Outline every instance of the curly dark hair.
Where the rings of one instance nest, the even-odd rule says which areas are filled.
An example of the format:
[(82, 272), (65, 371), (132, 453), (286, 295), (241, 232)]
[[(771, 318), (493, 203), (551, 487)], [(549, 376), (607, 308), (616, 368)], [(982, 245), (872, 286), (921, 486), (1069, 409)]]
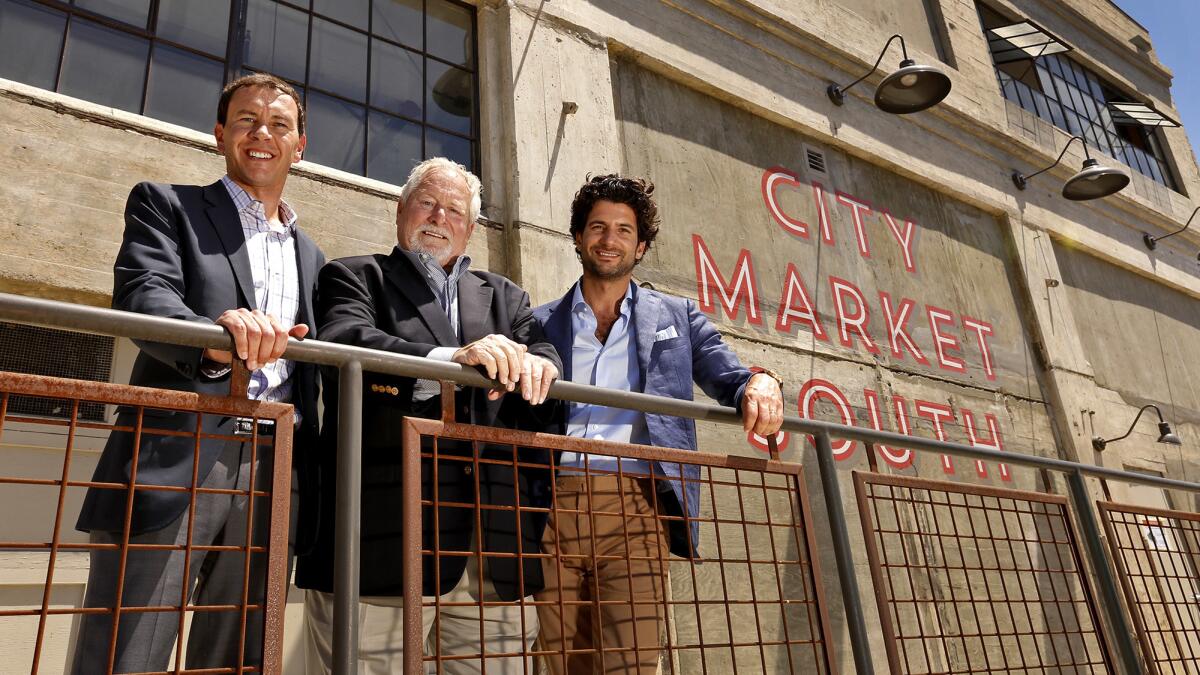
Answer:
[(653, 198), (654, 185), (650, 180), (639, 177), (628, 178), (613, 174), (594, 176), (589, 174), (586, 182), (575, 195), (571, 208), (570, 234), (574, 237), (582, 233), (591, 210), (597, 201), (604, 200), (628, 205), (636, 215), (639, 242), (644, 242), (648, 251), (657, 235), (659, 228), (658, 208)]

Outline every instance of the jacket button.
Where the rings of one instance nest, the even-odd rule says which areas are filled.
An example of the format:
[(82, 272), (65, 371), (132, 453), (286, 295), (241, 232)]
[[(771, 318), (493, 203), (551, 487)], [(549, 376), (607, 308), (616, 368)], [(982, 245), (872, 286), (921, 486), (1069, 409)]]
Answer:
[(464, 475), (471, 475), (473, 472), (473, 467), (469, 465), (467, 465), (463, 467), (463, 471)]

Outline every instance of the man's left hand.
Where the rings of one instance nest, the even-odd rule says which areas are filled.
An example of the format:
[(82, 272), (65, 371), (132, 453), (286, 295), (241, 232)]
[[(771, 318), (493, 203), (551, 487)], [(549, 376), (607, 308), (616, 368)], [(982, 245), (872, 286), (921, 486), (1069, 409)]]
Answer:
[(536, 355), (525, 353), (523, 357), (522, 368), (520, 376), (521, 396), (532, 405), (539, 405), (547, 399), (549, 389), (559, 374), (558, 370), (554, 364), (548, 360)]
[(776, 379), (765, 373), (757, 373), (750, 378), (743, 393), (741, 405), (744, 431), (752, 431), (760, 436), (767, 437), (775, 435), (783, 422), (783, 401), (781, 387)]

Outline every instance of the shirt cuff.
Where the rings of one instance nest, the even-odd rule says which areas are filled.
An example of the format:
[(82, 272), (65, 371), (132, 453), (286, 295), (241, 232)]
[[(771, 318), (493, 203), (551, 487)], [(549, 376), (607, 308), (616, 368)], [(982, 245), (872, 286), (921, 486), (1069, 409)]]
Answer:
[(425, 356), (428, 358), (446, 362), (450, 362), (457, 348), (451, 347), (435, 347)]

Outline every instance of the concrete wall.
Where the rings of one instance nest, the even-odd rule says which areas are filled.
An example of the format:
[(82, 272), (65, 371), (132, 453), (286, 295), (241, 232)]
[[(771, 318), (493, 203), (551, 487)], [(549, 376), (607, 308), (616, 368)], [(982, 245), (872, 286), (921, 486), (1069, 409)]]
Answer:
[[(978, 441), (989, 441), (991, 414), (1007, 451), (1042, 454), (1195, 479), (1200, 395), (1195, 390), (1200, 284), (1194, 261), (1200, 234), (1188, 231), (1147, 252), (1140, 237), (1175, 230), (1190, 213), (1200, 175), (1183, 129), (1165, 131), (1165, 145), (1182, 187), (1177, 193), (1135, 175), (1132, 187), (1100, 202), (1066, 203), (1058, 190), (1083, 159), (1078, 147), (1021, 193), (1008, 181), (1011, 170), (1033, 171), (1054, 161), (1068, 135), (1002, 99), (973, 0), (905, 0), (882, 4), (828, 0), (480, 0), (478, 13), (486, 216), (496, 225), (480, 229), (469, 250), (479, 266), (506, 273), (527, 287), (535, 303), (558, 297), (579, 274), (566, 232), (570, 198), (587, 173), (617, 170), (650, 175), (659, 185), (665, 225), (659, 241), (637, 274), (661, 290), (703, 301), (696, 234), (728, 282), (744, 250), (753, 260), (759, 322), (750, 320), (744, 298), (736, 315), (714, 294), (709, 313), (744, 360), (785, 372), (787, 413), (796, 414), (802, 385), (824, 379), (848, 396), (854, 424), (872, 425), (866, 389), (876, 393), (883, 428), (897, 429), (896, 399), (906, 402), (913, 434), (933, 435), (932, 422), (916, 413), (916, 400), (950, 407), (956, 416), (944, 429), (951, 440), (970, 440), (962, 411), (971, 411)], [(0, 290), (106, 305), (124, 197), (138, 179), (208, 183), (221, 173), (220, 159), (205, 135), (10, 83), (0, 85)], [(992, 0), (994, 8), (1039, 22), (1076, 47), (1071, 57), (1174, 116), (1169, 74), (1146, 45), (1147, 32), (1105, 0)], [(298, 165), (285, 194), (329, 257), (385, 250), (392, 244), (394, 187), (309, 164)], [(911, 56), (924, 64), (942, 60), (955, 89), (939, 107), (911, 116), (887, 116), (869, 102), (878, 73), (851, 92), (844, 107), (834, 107), (823, 93), (827, 83), (851, 81), (872, 64), (900, 13)], [(956, 317), (944, 327), (965, 367), (960, 373), (891, 354), (879, 292), (914, 301), (910, 335), (928, 359), (936, 349), (927, 307), (947, 309)], [(865, 331), (881, 349), (875, 355), (860, 336), (843, 345), (831, 296), (831, 276), (861, 288), (872, 317)], [(1160, 404), (1185, 442), (1183, 449), (1155, 444), (1149, 419), (1130, 438), (1097, 455), (1090, 437), (1119, 435), (1144, 403)], [(992, 466), (986, 477), (964, 461), (948, 476), (939, 458), (922, 458), (903, 472), (1000, 486), (1043, 487), (1030, 472), (1013, 471), (1009, 482)], [(791, 262), (829, 339), (802, 323), (776, 329)], [(705, 425), (701, 437), (704, 449), (750, 455), (758, 453), (738, 429)], [(763, 176), (777, 166), (795, 175), (776, 190), (778, 211), (809, 227), (807, 239), (772, 215), (763, 193)], [(28, 593), (28, 559), (1, 558), (0, 593)], [(912, 272), (881, 210), (914, 222)], [(838, 190), (872, 208), (861, 220), (871, 256), (862, 255), (851, 209), (836, 198)], [(1180, 495), (1140, 495), (1113, 484), (1114, 498), (1198, 507)], [(827, 587), (843, 666), (850, 661), (835, 585)], [(834, 242), (823, 243), (812, 184), (821, 183)], [(989, 366), (963, 315), (991, 325)], [(795, 437), (785, 457), (812, 461), (810, 444)], [(807, 412), (829, 420), (843, 417), (826, 397)], [(62, 602), (78, 603), (80, 572), (60, 578), (72, 586)], [(827, 172), (809, 171), (807, 151), (823, 153)], [(841, 463), (846, 469), (866, 466), (861, 445)], [(696, 618), (677, 617), (679, 631), (696, 631)], [(298, 624), (290, 613), (288, 623), (293, 655)], [(5, 445), (43, 445), (5, 436)], [(70, 627), (55, 634), (61, 654)]]

